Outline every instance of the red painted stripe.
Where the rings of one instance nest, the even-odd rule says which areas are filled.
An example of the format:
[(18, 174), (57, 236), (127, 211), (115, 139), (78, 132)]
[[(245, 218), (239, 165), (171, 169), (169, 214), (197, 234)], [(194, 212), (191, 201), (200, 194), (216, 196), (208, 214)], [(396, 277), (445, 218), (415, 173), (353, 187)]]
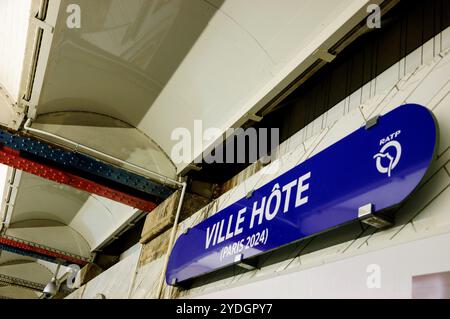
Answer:
[(34, 161), (20, 157), (20, 152), (6, 147), (0, 146), (0, 163), (2, 163), (15, 168), (55, 182), (65, 184), (81, 190), (107, 198), (148, 212), (153, 210), (157, 205), (153, 202), (136, 197), (86, 179)]
[(55, 258), (57, 258), (76, 264), (80, 265), (84, 265), (88, 263), (87, 261), (70, 256), (60, 253), (51, 251), (43, 248), (37, 247), (24, 243), (13, 240), (8, 238), (0, 237), (0, 243), (8, 246), (16, 248), (21, 250), (28, 251)]

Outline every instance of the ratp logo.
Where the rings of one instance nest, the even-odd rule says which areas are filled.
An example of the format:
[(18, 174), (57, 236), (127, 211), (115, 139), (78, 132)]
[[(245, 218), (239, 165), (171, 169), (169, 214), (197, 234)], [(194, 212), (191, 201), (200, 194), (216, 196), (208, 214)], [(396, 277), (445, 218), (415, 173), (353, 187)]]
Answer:
[(379, 172), (383, 174), (387, 173), (390, 178), (393, 169), (397, 166), (401, 157), (402, 149), (401, 145), (396, 139), (401, 132), (400, 130), (399, 130), (380, 140), (380, 147), (382, 144), (382, 147), (378, 153), (373, 157), (376, 161), (376, 167)]

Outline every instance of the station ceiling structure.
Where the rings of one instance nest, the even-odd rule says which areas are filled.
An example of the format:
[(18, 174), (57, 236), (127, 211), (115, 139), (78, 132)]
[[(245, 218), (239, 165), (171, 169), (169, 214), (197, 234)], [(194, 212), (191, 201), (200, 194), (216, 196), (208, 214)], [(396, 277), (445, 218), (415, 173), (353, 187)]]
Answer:
[[(281, 6), (277, 1), (259, 0), (257, 11), (253, 2), (237, 0), (147, 0), (109, 0), (101, 1), (79, 0), (0, 0), (0, 162), (10, 167), (2, 167), (3, 180), (2, 223), (0, 235), (0, 275), (22, 267), (41, 267), (43, 263), (86, 264), (121, 232), (155, 207), (177, 188), (171, 181), (191, 170), (194, 161), (216, 141), (210, 140), (198, 145), (192, 141), (190, 161), (179, 163), (172, 158), (172, 148), (177, 142), (171, 135), (176, 128), (185, 128), (193, 133), (195, 120), (201, 120), (204, 128), (216, 128), (223, 133), (230, 127), (238, 127), (250, 120), (257, 121), (264, 115), (261, 110), (274, 102), (295, 79), (323, 63), (331, 62), (337, 53), (331, 50), (365, 18), (368, 1), (360, 0), (327, 1), (285, 0)], [(20, 278), (21, 271), (16, 271), (15, 283), (0, 287), (0, 294), (17, 296), (31, 285), (38, 288), (52, 277), (45, 271), (29, 271), (37, 275), (32, 278)], [(80, 10), (80, 28), (68, 24), (74, 3)]]

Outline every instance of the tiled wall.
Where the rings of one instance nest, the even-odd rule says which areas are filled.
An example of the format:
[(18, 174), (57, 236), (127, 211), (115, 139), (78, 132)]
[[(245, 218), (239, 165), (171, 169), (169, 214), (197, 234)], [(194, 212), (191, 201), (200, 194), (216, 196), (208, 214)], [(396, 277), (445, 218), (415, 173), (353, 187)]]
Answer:
[[(440, 141), (438, 155), (423, 183), (411, 198), (396, 211), (396, 223), (394, 227), (381, 231), (371, 228), (362, 228), (357, 224), (352, 224), (339, 229), (298, 243), (264, 256), (257, 270), (238, 272), (234, 269), (215, 274), (194, 282), (193, 288), (186, 290), (170, 287), (164, 287), (164, 296), (169, 297), (262, 297), (266, 296), (285, 297), (410, 297), (412, 275), (450, 270), (450, 258), (448, 247), (450, 243), (450, 150), (450, 28), (448, 28), (330, 109), (316, 120), (284, 142), (277, 151), (278, 159), (251, 176), (207, 206), (181, 223), (178, 228), (179, 234), (244, 196), (252, 189), (260, 186), (358, 128), (373, 115), (385, 113), (401, 104), (411, 102), (423, 104), (431, 109), (440, 124)], [(131, 295), (138, 298), (156, 296), (156, 284), (161, 272), (162, 256), (140, 268)], [(371, 263), (380, 263), (383, 276), (384, 289), (369, 289), (366, 285), (366, 267)], [(122, 278), (121, 285), (126, 285), (126, 276), (118, 273), (122, 269), (118, 265), (87, 284), (87, 288), (94, 287), (107, 296), (114, 286), (104, 289), (100, 281), (118, 276)], [(273, 294), (265, 294), (268, 290)]]

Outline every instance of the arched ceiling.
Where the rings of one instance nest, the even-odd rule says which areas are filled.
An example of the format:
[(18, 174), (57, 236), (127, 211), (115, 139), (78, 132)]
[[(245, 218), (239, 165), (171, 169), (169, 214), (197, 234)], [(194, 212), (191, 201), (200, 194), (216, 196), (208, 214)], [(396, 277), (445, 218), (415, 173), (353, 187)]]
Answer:
[[(72, 111), (92, 112), (110, 116), (129, 124), (150, 137), (169, 157), (176, 142), (171, 136), (175, 128), (185, 128), (194, 133), (194, 120), (201, 119), (203, 128), (219, 128), (222, 132), (241, 121), (269, 101), (278, 86), (283, 86), (287, 76), (300, 72), (318, 59), (320, 49), (329, 47), (350, 29), (366, 14), (365, 7), (367, 1), (357, 0), (326, 1), (304, 0), (284, 0), (281, 6), (278, 1), (262, 0), (255, 6), (254, 2), (237, 0), (177, 0), (167, 1), (117, 0), (101, 1), (79, 0), (61, 0), (47, 66), (39, 100), (30, 113), (39, 115)], [(79, 4), (81, 12), (81, 28), (69, 28), (66, 23), (69, 15), (66, 10), (69, 4)], [(191, 160), (201, 153), (210, 142), (192, 144)], [(190, 163), (175, 163), (179, 172)]]
[[(57, 265), (37, 259), (16, 254), (0, 250), (0, 298), (27, 299), (38, 299), (42, 294), (42, 290), (45, 285), (50, 282), (56, 271)], [(62, 266), (58, 273), (58, 278), (62, 278), (67, 273), (68, 268)]]
[(0, 274), (11, 277), (18, 278), (29, 281), (44, 285), (48, 283), (51, 279), (53, 275), (49, 269), (35, 261), (25, 260), (27, 259), (15, 259), (8, 262), (2, 263), (0, 265)]
[(26, 173), (22, 171), (15, 196), (15, 202), (12, 210), (7, 218), (8, 222), (5, 234), (9, 236), (56, 249), (65, 252), (86, 258), (90, 258), (91, 252), (101, 245), (120, 227), (140, 215), (140, 211), (125, 205), (60, 184)]
[(25, 288), (11, 285), (0, 285), (0, 298), (13, 299), (38, 299), (41, 294), (40, 292)]
[[(40, 115), (33, 123), (33, 128), (49, 132), (73, 141), (83, 141), (84, 145), (96, 150), (160, 174), (172, 178), (176, 177), (175, 167), (168, 157), (158, 146), (155, 142), (139, 130), (122, 121), (101, 114), (88, 112), (56, 112)], [(86, 150), (85, 153), (94, 157), (99, 157), (98, 153), (90, 153)], [(53, 140), (53, 142), (63, 144), (65, 143), (58, 140)], [(145, 175), (145, 172), (140, 171), (138, 172)], [(73, 147), (73, 145), (67, 145), (67, 147)], [(52, 141), (48, 136), (46, 139)], [(105, 158), (106, 162), (110, 159)]]

